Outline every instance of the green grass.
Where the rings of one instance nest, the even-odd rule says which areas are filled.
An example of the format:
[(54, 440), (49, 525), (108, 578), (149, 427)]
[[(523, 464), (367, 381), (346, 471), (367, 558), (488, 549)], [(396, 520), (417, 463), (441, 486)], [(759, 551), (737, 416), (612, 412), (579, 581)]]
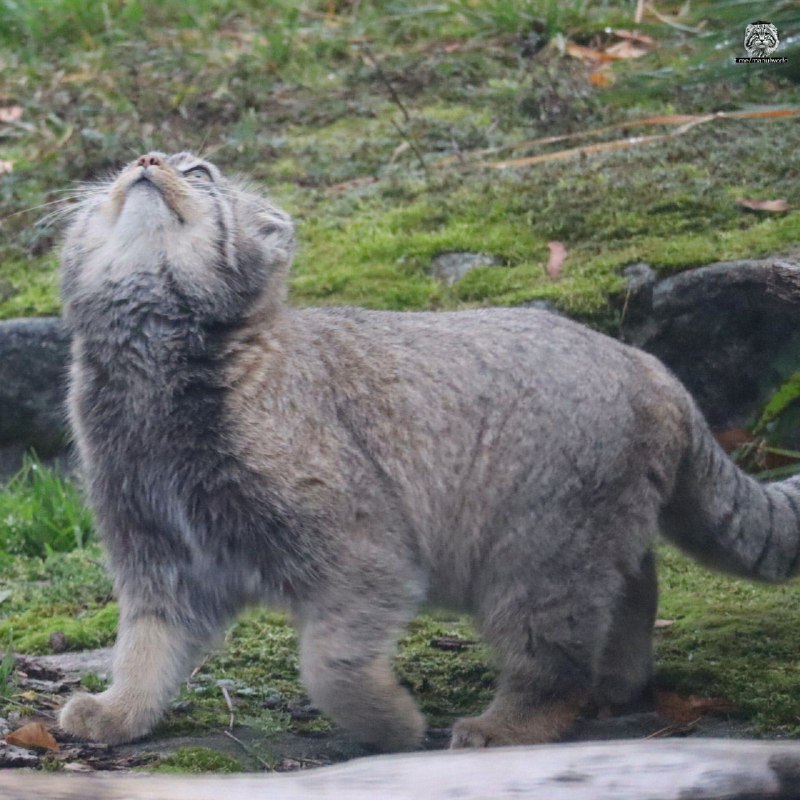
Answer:
[[(749, 9), (727, 0), (693, 3), (684, 25), (705, 24), (708, 35), (688, 35), (648, 18), (640, 27), (658, 43), (645, 58), (614, 64), (615, 84), (598, 90), (589, 83), (585, 65), (560, 53), (559, 36), (599, 49), (611, 41), (607, 27), (632, 28), (631, 3), (536, 0), (447, 1), (257, 3), (238, 0), (108, 1), (99, 8), (69, 0), (40, 1), (0, 2), (0, 38), (9, 44), (0, 81), (0, 94), (24, 109), (20, 123), (0, 127), (0, 159), (15, 162), (0, 186), (0, 317), (57, 313), (57, 224), (45, 216), (75, 181), (88, 179), (149, 148), (206, 150), (226, 170), (248, 172), (297, 216), (300, 246), (292, 283), (294, 303), (352, 303), (388, 309), (435, 309), (548, 300), (574, 316), (613, 330), (620, 307), (623, 266), (644, 259), (665, 273), (728, 258), (763, 255), (795, 244), (799, 227), (796, 158), (800, 135), (796, 121), (716, 120), (673, 139), (599, 155), (500, 171), (482, 163), (628, 135), (622, 130), (542, 147), (512, 149), (514, 144), (546, 135), (578, 132), (655, 113), (679, 113), (800, 104), (796, 75), (787, 71), (741, 69), (731, 65)], [(429, 276), (432, 257), (448, 250), (476, 250), (495, 256), (500, 266), (471, 273), (451, 288)], [(788, 199), (791, 212), (775, 216), (747, 213), (734, 203), (737, 196)], [(561, 280), (545, 276), (548, 240), (562, 240), (570, 253)], [(797, 14), (783, 5), (772, 14), (779, 28), (791, 29)], [(387, 88), (387, 81), (403, 105), (407, 120)], [(664, 132), (640, 127), (636, 134)]]
[(92, 538), (91, 515), (82, 501), (75, 484), (46, 469), (36, 459), (28, 458), (21, 470), (0, 492), (0, 558), (16, 555), (32, 557), (41, 557), (58, 552), (65, 552), (84, 547)]
[(9, 635), (6, 640), (3, 646), (3, 655), (0, 661), (0, 701), (7, 700), (11, 697), (15, 689), (14, 672), (15, 665), (13, 637)]
[(660, 560), (661, 592), (659, 616), (675, 621), (673, 625), (657, 632), (657, 660), (660, 681), (682, 693), (727, 699), (737, 706), (742, 717), (750, 721), (765, 735), (800, 736), (800, 669), (795, 632), (800, 621), (800, 598), (796, 585), (766, 586), (712, 574), (698, 567), (676, 551), (663, 547)]

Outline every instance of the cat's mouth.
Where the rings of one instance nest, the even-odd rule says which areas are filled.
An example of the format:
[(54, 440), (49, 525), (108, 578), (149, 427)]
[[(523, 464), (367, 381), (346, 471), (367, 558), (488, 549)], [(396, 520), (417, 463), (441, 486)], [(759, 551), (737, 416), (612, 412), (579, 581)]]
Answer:
[(148, 192), (155, 192), (159, 198), (181, 224), (185, 221), (176, 203), (177, 198), (174, 191), (169, 191), (169, 187), (162, 186), (156, 176), (152, 174), (148, 174), (148, 171), (142, 170), (140, 175), (132, 180), (124, 189), (124, 197), (123, 204), (128, 198), (133, 190), (144, 190)]
[(154, 190), (170, 205), (167, 199), (167, 193), (154, 175), (142, 170), (140, 175), (132, 180), (125, 189), (126, 196), (134, 187), (140, 187)]
[(144, 220), (163, 206), (164, 220), (170, 218), (182, 225), (191, 220), (200, 219), (207, 210), (207, 205), (202, 202), (204, 193), (196, 191), (183, 174), (157, 154), (141, 158), (124, 170), (114, 182), (109, 193), (110, 207), (113, 220), (119, 219), (125, 208), (127, 218), (132, 214), (144, 214)]

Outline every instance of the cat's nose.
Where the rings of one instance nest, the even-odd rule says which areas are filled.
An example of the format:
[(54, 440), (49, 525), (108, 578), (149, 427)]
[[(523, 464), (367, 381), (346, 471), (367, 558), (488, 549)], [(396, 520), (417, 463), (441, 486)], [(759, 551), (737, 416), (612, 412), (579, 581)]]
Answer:
[(163, 163), (161, 157), (153, 152), (149, 154), (143, 155), (136, 161), (137, 166), (145, 167), (152, 166), (161, 166)]

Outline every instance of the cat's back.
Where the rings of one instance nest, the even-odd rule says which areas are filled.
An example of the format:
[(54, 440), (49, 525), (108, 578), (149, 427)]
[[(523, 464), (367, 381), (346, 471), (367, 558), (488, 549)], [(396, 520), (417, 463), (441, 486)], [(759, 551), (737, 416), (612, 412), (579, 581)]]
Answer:
[[(613, 461), (625, 458), (626, 442), (640, 430), (648, 437), (674, 438), (684, 410), (685, 391), (661, 364), (648, 355), (555, 314), (535, 309), (486, 309), (451, 312), (392, 312), (345, 308), (316, 308), (288, 310), (279, 343), (275, 338), (250, 339), (257, 354), (245, 347), (237, 357), (239, 378), (229, 398), (230, 419), (241, 447), (258, 450), (257, 464), (277, 463), (282, 453), (296, 453), (298, 447), (316, 462), (354, 446), (391, 474), (454, 474), (479, 450), (490, 461), (507, 460), (523, 470), (549, 450), (552, 458), (587, 460), (587, 453)], [(447, 473), (432, 465), (447, 465)]]
[[(599, 397), (619, 382), (635, 385), (638, 376), (648, 384), (651, 372), (660, 373), (668, 380), (666, 369), (650, 356), (550, 311), (522, 308), (495, 308), (442, 312), (399, 312), (344, 308), (312, 308), (294, 312), (308, 344), (347, 374), (349, 367), (412, 381), (439, 380), (443, 392), (450, 383), (461, 393), (469, 394), (472, 388), (498, 396), (506, 389), (534, 388), (546, 392), (574, 392), (582, 386)], [(315, 353), (305, 350), (306, 357), (313, 358)]]

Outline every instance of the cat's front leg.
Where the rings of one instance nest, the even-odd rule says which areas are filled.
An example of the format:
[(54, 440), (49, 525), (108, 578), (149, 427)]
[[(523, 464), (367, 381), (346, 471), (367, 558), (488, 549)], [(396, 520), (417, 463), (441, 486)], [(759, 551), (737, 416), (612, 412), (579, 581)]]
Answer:
[(65, 732), (84, 739), (112, 744), (130, 741), (147, 735), (158, 721), (198, 659), (206, 642), (182, 625), (167, 621), (156, 610), (128, 609), (121, 599), (121, 619), (114, 655), (111, 687), (98, 695), (80, 693), (73, 695), (60, 713), (59, 724)]

